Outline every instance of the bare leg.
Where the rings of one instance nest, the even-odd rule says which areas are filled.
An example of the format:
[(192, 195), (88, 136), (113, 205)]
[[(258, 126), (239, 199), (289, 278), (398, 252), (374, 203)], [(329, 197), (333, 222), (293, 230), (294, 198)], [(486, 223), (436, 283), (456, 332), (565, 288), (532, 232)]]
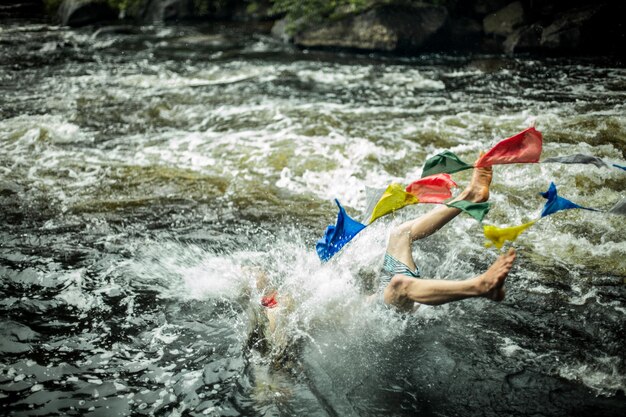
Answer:
[[(407, 276), (399, 275), (394, 276), (384, 292), (384, 302), (403, 308), (411, 308), (414, 302), (436, 305), (471, 297), (484, 296), (496, 301), (501, 301), (504, 297), (504, 281), (512, 266), (516, 253), (512, 250), (501, 256), (483, 275), (462, 281), (450, 281), (421, 279), (417, 280)], [(437, 208), (414, 220), (403, 223), (392, 231), (387, 248), (389, 254), (412, 269), (416, 269), (412, 254), (411, 245), (413, 241), (430, 236), (444, 226), (461, 212), (461, 210), (445, 206)], [(470, 184), (454, 201), (465, 200), (475, 202), (483, 202), (489, 199), (489, 188), (492, 178), (492, 171), (491, 167), (475, 169)]]
[(394, 276), (384, 292), (384, 300), (387, 304), (391, 304), (401, 308), (410, 308), (415, 301), (422, 304), (437, 305), (472, 297), (486, 297), (496, 301), (500, 301), (500, 292), (511, 269), (516, 256), (514, 249), (510, 249), (507, 253), (500, 256), (485, 273), (476, 277), (461, 281), (433, 280), (416, 279), (401, 275)]
[[(396, 227), (391, 233), (387, 247), (387, 253), (408, 266), (412, 269), (416, 269), (412, 255), (411, 245), (413, 241), (427, 237), (431, 235), (437, 231), (459, 214), (461, 210), (444, 206), (436, 208), (416, 219), (404, 223)], [(485, 202), (489, 197), (489, 187), (492, 177), (492, 169), (489, 167), (475, 169), (469, 186), (456, 198), (452, 201), (466, 200), (474, 202)]]

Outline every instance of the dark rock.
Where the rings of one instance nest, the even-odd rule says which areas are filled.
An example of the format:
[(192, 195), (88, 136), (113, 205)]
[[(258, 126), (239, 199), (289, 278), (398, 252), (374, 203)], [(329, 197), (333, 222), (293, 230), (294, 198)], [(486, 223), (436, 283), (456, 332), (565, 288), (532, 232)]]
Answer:
[(349, 16), (340, 20), (306, 30), (294, 36), (294, 44), (305, 47), (334, 47), (367, 50), (392, 51), (401, 52), (417, 50), (425, 45), (431, 37), (442, 28), (447, 18), (447, 10), (442, 7), (421, 5), (417, 6), (382, 6), (371, 9), (365, 13)]
[(188, 19), (194, 17), (194, 5), (193, 0), (148, 0), (144, 9), (139, 12), (139, 18), (145, 23), (154, 23), (177, 20), (184, 19)]
[(65, 26), (78, 27), (96, 23), (111, 21), (116, 19), (118, 15), (116, 10), (111, 7), (105, 0), (64, 0), (58, 10), (57, 14), (61, 24)]
[(486, 15), (494, 12), (501, 9), (508, 4), (510, 0), (474, 0), (473, 10), (476, 14), (481, 15)]
[(478, 49), (480, 45), (483, 34), (482, 24), (478, 21), (467, 17), (457, 17), (459, 18), (449, 19), (445, 29), (445, 35), (442, 39), (443, 44), (441, 46), (445, 51), (446, 47), (454, 49)]
[(583, 33), (585, 29), (592, 25), (592, 19), (603, 7), (603, 5), (586, 7), (581, 9), (571, 10), (561, 15), (543, 30), (541, 41), (541, 46), (548, 49), (559, 50), (567, 50), (571, 51), (580, 47), (583, 40)]
[(523, 52), (535, 50), (540, 47), (542, 33), (543, 29), (541, 25), (537, 24), (533, 24), (533, 25), (521, 27), (516, 30), (508, 36), (503, 45), (506, 53)]
[(483, 23), (484, 32), (487, 34), (506, 36), (510, 34), (518, 27), (524, 23), (524, 10), (521, 1), (516, 1), (495, 12), (490, 14), (484, 18)]

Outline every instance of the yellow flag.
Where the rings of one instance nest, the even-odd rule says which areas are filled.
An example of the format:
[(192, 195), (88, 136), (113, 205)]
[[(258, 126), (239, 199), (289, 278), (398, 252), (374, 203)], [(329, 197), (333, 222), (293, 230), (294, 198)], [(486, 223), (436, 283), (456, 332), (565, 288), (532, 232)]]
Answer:
[(489, 247), (494, 246), (499, 249), (504, 245), (505, 241), (515, 241), (521, 233), (534, 224), (536, 220), (533, 221), (517, 226), (505, 228), (499, 228), (494, 226), (486, 225), (483, 227), (484, 235), (487, 240), (484, 246)]
[(383, 216), (408, 205), (416, 204), (419, 202), (418, 198), (411, 194), (407, 193), (401, 185), (396, 183), (393, 183), (388, 186), (381, 198), (376, 205), (373, 210), (369, 223), (371, 223), (378, 218)]

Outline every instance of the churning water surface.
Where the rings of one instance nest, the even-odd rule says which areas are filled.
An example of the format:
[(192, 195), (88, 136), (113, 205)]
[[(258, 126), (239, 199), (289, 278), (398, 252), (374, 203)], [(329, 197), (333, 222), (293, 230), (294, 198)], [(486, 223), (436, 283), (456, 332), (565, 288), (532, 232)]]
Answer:
[[(366, 205), (365, 187), (384, 187), (393, 181), (406, 184), (418, 178), (425, 158), (449, 149), (468, 162), (498, 141), (535, 123), (545, 138), (543, 158), (581, 153), (623, 165), (626, 154), (626, 69), (611, 60), (548, 59), (429, 55), (413, 58), (298, 51), (241, 27), (164, 27), (99, 31), (16, 24), (0, 26), (0, 275), (1, 279), (0, 402), (10, 415), (272, 415), (281, 416), (624, 415), (626, 378), (624, 347), (626, 252), (624, 217), (572, 209), (543, 219), (517, 240), (518, 262), (508, 280), (508, 298), (499, 304), (480, 299), (437, 307), (421, 307), (415, 314), (403, 315), (366, 303), (367, 290), (380, 267), (389, 227), (430, 209), (427, 205), (411, 206), (367, 228), (335, 260), (321, 266), (313, 244), (337, 215), (332, 199), (337, 198), (360, 220)], [(554, 181), (565, 198), (605, 211), (624, 197), (625, 171), (588, 165), (533, 164), (495, 167), (491, 212), (485, 221), (501, 226), (517, 225), (537, 217), (544, 200), (537, 194)], [(418, 244), (414, 253), (424, 276), (461, 280), (482, 272), (498, 253), (484, 247), (481, 226), (462, 215), (440, 232)], [(278, 316), (278, 332), (265, 349), (250, 334), (260, 316), (253, 268), (266, 270), (272, 285), (293, 300)], [(463, 187), (471, 174), (462, 171), (453, 177)]]

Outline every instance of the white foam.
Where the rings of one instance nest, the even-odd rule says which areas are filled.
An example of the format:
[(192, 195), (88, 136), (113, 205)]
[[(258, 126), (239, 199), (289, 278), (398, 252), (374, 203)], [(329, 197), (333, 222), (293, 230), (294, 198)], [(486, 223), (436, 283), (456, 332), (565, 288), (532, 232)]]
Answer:
[(499, 349), (501, 353), (505, 356), (510, 358), (513, 357), (525, 357), (523, 358), (531, 357), (535, 357), (534, 353), (531, 352), (523, 348), (516, 343), (512, 339), (505, 337), (502, 344)]
[[(81, 317), (86, 317), (85, 314), (90, 310), (95, 309), (108, 310), (109, 308), (102, 300), (99, 295), (95, 295), (85, 291), (83, 288), (83, 279), (84, 269), (77, 269), (54, 278), (57, 280), (64, 283), (65, 288), (54, 297), (57, 299), (63, 301), (66, 305), (71, 306), (77, 309), (81, 312)], [(53, 279), (50, 276), (46, 279)]]
[(610, 396), (615, 395), (618, 391), (622, 391), (626, 390), (626, 377), (619, 371), (619, 365), (623, 360), (618, 357), (597, 357), (595, 363), (583, 364), (578, 363), (574, 364), (567, 364), (558, 368), (558, 375), (569, 380), (579, 381), (595, 391), (597, 394)]
[(139, 278), (143, 285), (159, 288), (161, 296), (167, 298), (192, 299), (222, 298), (231, 299), (241, 294), (242, 288), (249, 284), (238, 263), (230, 257), (220, 257), (204, 250), (197, 246), (172, 243), (160, 244), (152, 242), (146, 242), (138, 257), (124, 267)]

